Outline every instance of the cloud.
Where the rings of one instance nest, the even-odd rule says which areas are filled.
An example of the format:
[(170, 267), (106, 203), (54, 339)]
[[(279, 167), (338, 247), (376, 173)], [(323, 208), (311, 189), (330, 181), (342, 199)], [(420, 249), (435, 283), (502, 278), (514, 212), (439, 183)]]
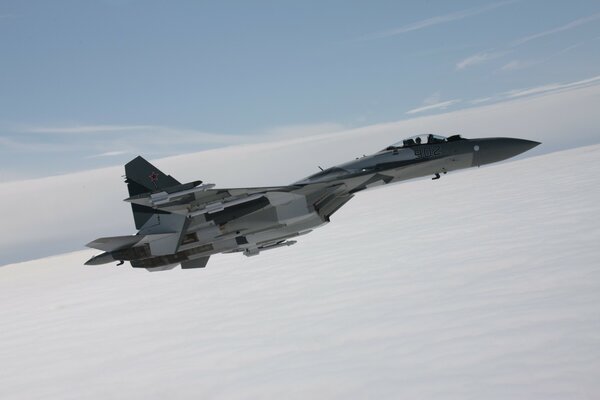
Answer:
[[(64, 125), (17, 125), (3, 127), (7, 134), (0, 136), (0, 152), (4, 163), (0, 160), (0, 166), (18, 164), (25, 168), (31, 168), (19, 160), (43, 154), (53, 160), (43, 173), (50, 174), (63, 171), (66, 165), (73, 166), (75, 158), (91, 160), (108, 159), (119, 155), (136, 153), (148, 155), (161, 156), (204, 150), (212, 148), (248, 143), (256, 139), (251, 135), (236, 135), (209, 133), (196, 130), (165, 126), (145, 125), (87, 124), (73, 123)], [(86, 166), (88, 162), (82, 161), (76, 165)], [(72, 154), (68, 157), (62, 156), (67, 153)]]
[(482, 97), (484, 98), (480, 98), (474, 99), (469, 101), (469, 103), (474, 105), (481, 104), (487, 102), (488, 102), (494, 99), (493, 97)]
[(531, 66), (537, 64), (537, 62), (529, 61), (516, 60), (512, 60), (504, 65), (499, 69), (502, 71), (511, 71), (518, 70), (530, 67)]
[(108, 151), (110, 152), (106, 152), (94, 155), (89, 156), (88, 158), (92, 158), (109, 157), (117, 156), (131, 153), (127, 151)]
[(440, 102), (441, 100), (441, 94), (439, 91), (434, 93), (425, 99), (423, 102), (424, 105), (432, 105)]
[(345, 129), (344, 125), (336, 123), (326, 123), (302, 124), (278, 126), (270, 128), (265, 131), (265, 135), (269, 138), (285, 138), (290, 137), (294, 138), (300, 136), (310, 136), (337, 132)]
[(154, 130), (161, 127), (149, 125), (65, 125), (63, 126), (34, 126), (24, 127), (19, 130), (22, 132), (29, 133), (52, 134), (93, 134), (108, 133), (130, 131)]
[[(7, 131), (12, 130), (14, 134), (0, 137), (0, 150), (13, 156), (45, 153), (52, 157), (58, 157), (57, 153), (78, 152), (82, 159), (107, 159), (125, 154), (144, 154), (148, 156), (161, 157), (222, 147), (249, 144), (259, 142), (269, 142), (289, 138), (305, 137), (335, 132), (345, 129), (343, 125), (334, 123), (320, 123), (277, 126), (265, 129), (259, 132), (250, 132), (243, 134), (223, 134), (206, 132), (193, 129), (165, 126), (138, 124), (127, 125), (109, 124), (90, 124), (74, 123), (62, 125), (22, 125), (7, 127)], [(52, 165), (57, 168), (60, 163), (58, 160)]]
[(546, 94), (559, 91), (593, 86), (600, 84), (600, 75), (591, 78), (567, 83), (554, 83), (523, 89), (518, 89), (509, 91), (501, 94), (510, 99), (527, 96)]
[[(317, 171), (317, 165), (332, 166), (364, 153), (378, 150), (388, 144), (420, 132), (437, 132), (444, 135), (459, 133), (467, 137), (517, 136), (544, 142), (539, 151), (545, 152), (600, 142), (597, 129), (600, 124), (600, 85), (591, 85), (600, 82), (600, 76), (589, 83), (590, 87), (568, 85), (566, 89), (548, 92), (550, 95), (504, 99), (508, 101), (433, 115), (418, 114), (400, 121), (366, 126), (332, 134), (216, 149), (159, 160), (151, 160), (156, 166), (185, 183), (199, 178), (226, 187), (284, 185)], [(67, 250), (82, 245), (82, 237), (92, 239), (89, 228), (111, 235), (125, 232), (131, 228), (130, 210), (118, 201), (126, 196), (126, 189), (120, 178), (124, 167), (120, 166), (86, 172), (79, 172), (52, 178), (44, 178), (23, 182), (3, 183), (0, 206), (14, 215), (26, 215), (39, 206), (41, 192), (45, 207), (65, 211), (61, 213), (36, 213), (36, 229), (32, 229), (19, 218), (9, 218), (3, 222), (4, 232), (10, 232), (0, 243), (0, 253), (4, 263), (25, 251), (35, 251), (37, 255), (59, 248)], [(64, 204), (86, 204), (81, 210), (67, 210)], [(92, 188), (102, 188), (102, 196), (89, 195)], [(119, 146), (107, 150), (125, 150)], [(8, 165), (0, 171), (15, 167)]]
[(565, 31), (569, 30), (588, 23), (596, 20), (600, 19), (600, 12), (592, 15), (575, 20), (556, 28), (544, 31), (528, 36), (519, 39), (514, 41), (511, 45), (514, 47), (522, 45), (530, 41), (538, 39), (546, 36)]
[(17, 128), (18, 133), (31, 134), (44, 134), (57, 136), (64, 135), (68, 135), (79, 136), (84, 135), (92, 140), (96, 136), (101, 135), (103, 141), (107, 140), (106, 136), (111, 135), (122, 141), (131, 140), (133, 141), (143, 139), (145, 143), (161, 144), (166, 142), (189, 143), (233, 144), (244, 140), (245, 136), (240, 135), (220, 134), (207, 132), (191, 129), (175, 127), (154, 125), (122, 125), (100, 124), (71, 124), (69, 125), (25, 126)]
[(495, 59), (501, 57), (508, 53), (504, 51), (489, 51), (487, 52), (481, 52), (470, 56), (456, 63), (456, 70), (462, 70), (466, 68), (481, 64), (490, 60)]
[(12, 152), (37, 153), (64, 152), (66, 151), (81, 150), (81, 146), (71, 143), (61, 143), (43, 142), (22, 138), (17, 139), (6, 137), (0, 137), (0, 150), (8, 150)]
[(458, 99), (452, 99), (454, 100), (450, 100), (427, 105), (413, 109), (410, 110), (405, 113), (408, 114), (414, 114), (427, 111), (438, 109), (445, 109), (452, 105), (460, 102), (462, 100)]
[[(591, 41), (583, 41), (571, 45), (564, 48), (553, 54), (549, 59), (555, 57), (559, 56), (571, 51), (584, 45), (589, 43)], [(598, 38), (594, 39), (592, 40), (597, 40)]]
[[(528, 42), (553, 34), (569, 30), (596, 20), (600, 19), (600, 13), (595, 14), (572, 21), (562, 26), (518, 39), (507, 45), (506, 47), (511, 48), (518, 47)], [(504, 56), (510, 52), (509, 51), (491, 51), (481, 52), (468, 57), (460, 61), (456, 65), (456, 69), (460, 70), (492, 60)], [(517, 70), (548, 61), (548, 60), (533, 62), (525, 62), (512, 60), (499, 69), (505, 71)], [(582, 45), (587, 42), (582, 42), (568, 47), (549, 57), (550, 58), (563, 54), (573, 49)]]
[[(483, 97), (465, 101), (465, 103), (476, 106), (485, 103), (499, 103), (519, 98), (543, 95), (561, 91), (565, 91), (600, 85), (600, 75), (594, 77), (577, 81), (562, 83), (551, 83), (529, 88), (523, 88), (507, 91), (491, 96)], [(414, 114), (432, 110), (444, 110), (449, 107), (462, 101), (461, 99), (456, 99), (440, 102), (438, 91), (424, 101), (424, 106), (407, 111), (406, 114)], [(437, 100), (435, 103), (431, 104), (431, 100)]]
[(241, 135), (213, 133), (193, 129), (155, 125), (127, 125), (93, 124), (52, 125), (44, 126), (22, 126), (16, 129), (21, 133), (32, 134), (65, 135), (78, 135), (85, 134), (90, 136), (112, 134), (116, 136), (120, 134), (126, 134), (131, 137), (139, 135), (152, 136), (152, 141), (156, 143), (163, 143), (162, 136), (169, 142), (175, 139), (188, 143), (196, 143), (205, 142), (223, 144), (237, 143), (249, 141), (253, 141), (252, 137), (260, 136), (261, 138), (270, 137), (282, 137), (301, 135), (311, 135), (334, 132), (344, 129), (343, 125), (335, 123), (323, 122), (325, 123), (283, 125), (265, 129), (262, 133)]
[(550, 55), (543, 59), (535, 60), (524, 61), (520, 60), (513, 60), (502, 66), (498, 71), (512, 71), (519, 70), (542, 64), (546, 63), (557, 57), (561, 56), (571, 51), (591, 42), (589, 39), (584, 41), (578, 42), (568, 46)]
[(400, 35), (409, 32), (419, 30), (429, 27), (462, 19), (484, 13), (503, 6), (514, 3), (518, 0), (508, 0), (487, 5), (463, 10), (444, 15), (436, 16), (419, 21), (396, 28), (384, 31), (372, 33), (362, 38), (364, 40), (380, 39), (383, 38)]

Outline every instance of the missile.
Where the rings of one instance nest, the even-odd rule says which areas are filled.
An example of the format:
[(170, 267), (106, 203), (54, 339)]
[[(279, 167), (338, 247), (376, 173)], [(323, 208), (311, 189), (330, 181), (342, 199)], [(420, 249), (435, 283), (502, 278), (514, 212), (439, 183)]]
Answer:
[(149, 207), (156, 208), (166, 205), (179, 199), (187, 195), (203, 192), (214, 187), (214, 184), (202, 184), (202, 181), (196, 181), (188, 183), (174, 186), (167, 188), (162, 191), (155, 193), (132, 196), (124, 200), (124, 201)]

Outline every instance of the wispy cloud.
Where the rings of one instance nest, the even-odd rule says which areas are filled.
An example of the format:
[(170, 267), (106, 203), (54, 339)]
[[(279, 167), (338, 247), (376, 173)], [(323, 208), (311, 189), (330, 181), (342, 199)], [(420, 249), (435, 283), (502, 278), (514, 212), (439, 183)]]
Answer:
[(485, 97), (481, 98), (477, 98), (469, 101), (470, 104), (476, 105), (491, 101), (495, 98), (492, 97)]
[(508, 0), (487, 5), (463, 10), (443, 15), (436, 16), (405, 25), (395, 28), (370, 34), (363, 37), (362, 40), (366, 40), (379, 39), (403, 34), (409, 32), (419, 30), (433, 26), (458, 20), (484, 13), (509, 4), (515, 3), (518, 0)]
[(457, 103), (461, 102), (461, 100), (459, 99), (452, 99), (454, 100), (450, 100), (436, 103), (427, 105), (413, 109), (410, 110), (405, 113), (407, 114), (414, 114), (432, 110), (441, 109), (445, 109)]
[(423, 102), (424, 105), (431, 105), (436, 104), (441, 102), (441, 93), (442, 92), (438, 91), (436, 92), (435, 92), (426, 98), (425, 99)]
[(3, 127), (6, 132), (5, 137), (0, 137), (0, 149), (17, 154), (48, 154), (71, 153), (75, 152), (88, 159), (113, 157), (127, 153), (144, 153), (171, 154), (237, 144), (246, 143), (252, 140), (252, 135), (240, 135), (220, 134), (204, 132), (192, 129), (185, 129), (174, 127), (137, 124), (135, 125), (97, 124), (70, 123), (63, 125), (17, 125)]
[(502, 93), (502, 95), (510, 99), (522, 97), (526, 96), (539, 95), (560, 91), (565, 90), (580, 88), (597, 85), (600, 84), (600, 75), (594, 77), (582, 80), (566, 83), (553, 83), (530, 88), (513, 90)]
[(137, 153), (167, 155), (218, 147), (271, 141), (292, 137), (303, 137), (335, 132), (345, 129), (342, 124), (324, 123), (285, 125), (267, 128), (259, 132), (249, 132), (245, 134), (222, 134), (206, 132), (193, 129), (166, 126), (137, 124), (128, 125), (112, 124), (92, 124), (72, 123), (61, 125), (21, 125), (5, 127), (6, 131), (13, 131), (12, 135), (0, 137), (0, 149), (20, 153), (51, 153), (78, 152), (88, 159), (116, 157), (120, 155)]
[(511, 61), (505, 64), (501, 67), (500, 68), (501, 71), (513, 71), (522, 69), (530, 67), (539, 63), (540, 62), (531, 61), (515, 60), (511, 60)]
[[(590, 42), (591, 41), (583, 41), (571, 45), (566, 47), (551, 55), (548, 59), (555, 57), (557, 57), (569, 52), (586, 44)], [(592, 40), (596, 40), (600, 39), (600, 36), (599, 38), (594, 39)]]
[(244, 140), (245, 136), (239, 135), (219, 134), (190, 129), (166, 126), (154, 125), (123, 125), (101, 124), (69, 124), (65, 125), (57, 125), (35, 126), (27, 125), (18, 127), (17, 132), (28, 134), (38, 134), (58, 136), (64, 135), (97, 137), (98, 136), (111, 136), (123, 140), (135, 140), (143, 138), (144, 142), (150, 142), (158, 144), (165, 142), (190, 143), (231, 144), (238, 143)]
[[(425, 104), (422, 106), (405, 112), (410, 115), (433, 110), (444, 110), (449, 107), (458, 103), (467, 104), (473, 106), (479, 106), (485, 103), (496, 104), (502, 102), (514, 100), (522, 98), (541, 96), (554, 93), (580, 89), (593, 86), (600, 85), (600, 75), (589, 78), (572, 82), (554, 83), (546, 84), (534, 87), (515, 89), (499, 93), (492, 96), (477, 98), (470, 100), (466, 100), (456, 99), (439, 102), (432, 104)], [(428, 99), (436, 97), (431, 95)]]
[(488, 51), (486, 52), (481, 52), (470, 56), (463, 59), (456, 63), (456, 69), (461, 70), (480, 64), (503, 56), (508, 53), (505, 51)]
[[(513, 49), (531, 41), (551, 35), (573, 29), (580, 26), (600, 19), (600, 12), (592, 15), (575, 20), (559, 27), (534, 34), (518, 39), (506, 45), (506, 48)], [(457, 62), (456, 69), (461, 70), (476, 65), (481, 64), (508, 54), (511, 50), (488, 50), (488, 51), (477, 53)], [(499, 69), (502, 71), (509, 71), (516, 70), (528, 67), (548, 61), (548, 60), (526, 62), (514, 60), (507, 63)], [(549, 59), (564, 53), (582, 45), (586, 42), (581, 42), (565, 49), (549, 57)]]
[(131, 153), (128, 151), (108, 151), (110, 152), (106, 152), (89, 156), (87, 157), (90, 158), (95, 158), (108, 157), (112, 157), (127, 154)]
[(600, 19), (600, 12), (595, 14), (572, 21), (564, 25), (548, 30), (544, 31), (524, 37), (514, 41), (514, 42), (510, 45), (514, 47), (519, 46), (531, 41), (547, 36), (572, 29), (596, 20)]
[(514, 89), (496, 94), (492, 96), (484, 97), (466, 101), (472, 105), (479, 105), (485, 103), (495, 103), (528, 97), (532, 97), (578, 89), (599, 85), (600, 85), (600, 75), (590, 78), (571, 82), (555, 83), (550, 83), (534, 87)]
[(25, 126), (19, 129), (20, 131), (28, 133), (51, 134), (92, 134), (109, 133), (129, 131), (136, 131), (153, 130), (157, 128), (156, 126), (148, 125), (84, 125), (77, 124), (73, 125), (49, 126)]
[(8, 150), (12, 152), (35, 153), (57, 153), (76, 150), (81, 150), (84, 148), (78, 144), (70, 143), (58, 143), (37, 141), (26, 138), (18, 138), (18, 139), (0, 136), (0, 150)]
[(338, 132), (345, 129), (344, 125), (336, 123), (324, 123), (288, 125), (278, 126), (267, 129), (264, 134), (267, 138), (271, 137), (282, 138), (288, 137), (309, 136)]
[(519, 60), (515, 59), (505, 64), (497, 70), (503, 72), (519, 70), (535, 66), (546, 63), (550, 61), (555, 58), (559, 57), (573, 50), (583, 46), (597, 39), (595, 39), (582, 41), (568, 46), (542, 59), (534, 60)]

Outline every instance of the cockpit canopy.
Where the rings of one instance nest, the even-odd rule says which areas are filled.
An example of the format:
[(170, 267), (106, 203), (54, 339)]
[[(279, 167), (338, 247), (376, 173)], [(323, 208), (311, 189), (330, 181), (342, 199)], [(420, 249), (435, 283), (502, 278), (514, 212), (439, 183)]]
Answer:
[(416, 146), (426, 144), (430, 144), (446, 142), (450, 141), (463, 140), (460, 135), (455, 135), (448, 137), (438, 135), (430, 134), (423, 134), (419, 135), (415, 135), (393, 144), (389, 146), (383, 150), (391, 150), (399, 148)]

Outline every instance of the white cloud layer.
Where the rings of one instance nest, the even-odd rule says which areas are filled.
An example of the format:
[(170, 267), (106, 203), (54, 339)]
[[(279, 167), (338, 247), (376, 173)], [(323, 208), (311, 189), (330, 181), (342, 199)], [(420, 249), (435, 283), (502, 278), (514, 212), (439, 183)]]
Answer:
[[(494, 104), (396, 122), (369, 126), (333, 133), (262, 143), (233, 146), (154, 161), (160, 169), (185, 182), (201, 179), (209, 183), (217, 183), (219, 187), (265, 186), (287, 184), (317, 171), (317, 166), (329, 167), (360, 155), (377, 151), (392, 143), (417, 133), (460, 134), (469, 137), (514, 136), (543, 142), (531, 153), (552, 151), (600, 142), (598, 130), (600, 123), (600, 85), (595, 84), (600, 77), (541, 89), (532, 88), (510, 93), (512, 100)], [(0, 243), (0, 265), (20, 259), (37, 257), (77, 249), (99, 235), (108, 236), (132, 232), (132, 219), (128, 205), (120, 201), (128, 195), (122, 180), (123, 166), (107, 168), (39, 179), (3, 183), (0, 209), (9, 210), (11, 217), (3, 220), (3, 232), (9, 232)]]
[[(248, 258), (238, 254), (212, 256), (207, 269), (150, 273), (125, 266), (82, 266), (96, 251), (83, 251), (0, 268), (0, 391), (2, 399), (229, 399), (383, 399), (433, 400), (462, 399), (508, 400), (600, 399), (600, 312), (600, 249), (598, 245), (599, 185), (600, 145), (446, 175), (440, 181), (418, 181), (362, 192), (332, 217), (333, 223), (301, 238), (297, 245)], [(9, 218), (21, 221), (31, 234), (42, 228), (12, 209)], [(178, 164), (177, 174), (199, 163), (189, 158), (159, 163)], [(87, 210), (115, 224), (117, 216), (94, 208), (94, 201)], [(482, 112), (479, 130), (488, 117), (491, 130), (498, 121), (495, 112)], [(350, 140), (333, 142), (347, 152), (353, 138), (368, 143), (362, 135), (352, 134)], [(94, 189), (93, 195), (108, 203), (107, 192)], [(530, 129), (544, 127), (533, 120), (541, 114), (534, 112)], [(295, 149), (302, 154), (308, 150), (304, 142)], [(90, 234), (98, 234), (103, 227), (91, 226)], [(527, 112), (536, 111), (531, 105), (519, 104)], [(67, 190), (77, 192), (82, 180)], [(68, 208), (85, 206), (72, 200)], [(549, 106), (546, 97), (534, 101)], [(378, 141), (382, 134), (371, 130)]]

